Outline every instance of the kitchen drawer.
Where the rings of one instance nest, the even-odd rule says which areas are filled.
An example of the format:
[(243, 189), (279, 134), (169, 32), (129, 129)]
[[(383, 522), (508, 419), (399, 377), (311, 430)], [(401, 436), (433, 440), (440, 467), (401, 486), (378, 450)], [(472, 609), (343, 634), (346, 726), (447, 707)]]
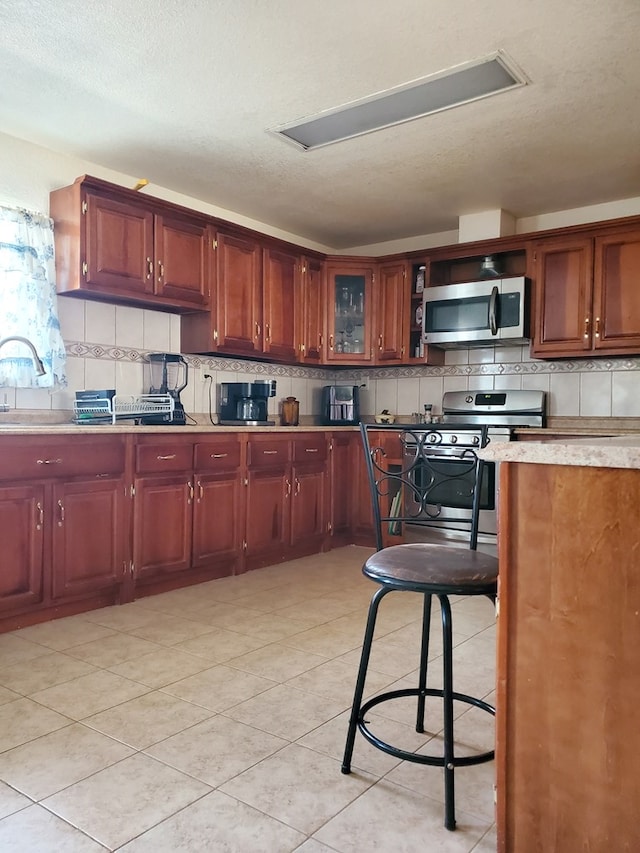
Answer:
[(190, 471), (193, 466), (193, 442), (189, 440), (185, 441), (177, 441), (173, 438), (169, 441), (139, 442), (136, 447), (136, 473), (143, 474), (163, 473), (175, 471)]
[(237, 469), (241, 464), (241, 446), (238, 440), (227, 440), (206, 442), (196, 442), (195, 447), (195, 457), (194, 467), (196, 471), (219, 471)]
[(5, 436), (0, 438), (1, 461), (0, 466), (0, 479), (15, 479), (54, 478), (88, 475), (118, 475), (125, 471), (125, 439), (112, 436), (47, 436), (40, 437), (15, 437)]
[(297, 463), (306, 462), (315, 462), (327, 460), (327, 441), (324, 434), (310, 434), (304, 436), (296, 437), (293, 441), (293, 461)]
[(290, 443), (288, 439), (268, 436), (256, 436), (250, 438), (248, 442), (248, 467), (253, 469), (280, 468), (285, 468), (289, 461), (289, 445)]

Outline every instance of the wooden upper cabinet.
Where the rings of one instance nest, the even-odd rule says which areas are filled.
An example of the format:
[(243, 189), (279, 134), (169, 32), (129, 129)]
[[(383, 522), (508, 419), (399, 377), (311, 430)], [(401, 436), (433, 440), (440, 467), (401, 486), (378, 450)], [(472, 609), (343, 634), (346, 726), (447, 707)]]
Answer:
[(595, 238), (593, 312), (595, 317), (594, 326), (594, 350), (605, 350), (610, 353), (614, 350), (622, 354), (626, 352), (640, 352), (640, 228), (618, 232)]
[(379, 264), (375, 289), (377, 322), (376, 326), (377, 338), (374, 342), (377, 363), (402, 363), (406, 347), (405, 339), (406, 319), (405, 295), (407, 290), (408, 264), (405, 260)]
[(274, 359), (292, 362), (296, 362), (297, 352), (296, 338), (297, 326), (297, 313), (300, 297), (301, 260), (297, 255), (269, 247), (263, 250), (263, 312), (264, 324), (263, 347), (264, 353)]
[(123, 296), (152, 296), (154, 292), (154, 259), (153, 236), (154, 217), (150, 211), (144, 207), (87, 192), (84, 202), (86, 235), (85, 254), (86, 273), (84, 271), (85, 287), (89, 290), (109, 294), (117, 293)]
[(592, 234), (571, 238), (551, 238), (535, 245), (535, 328), (532, 355), (545, 358), (591, 354), (623, 355), (640, 351), (640, 229), (627, 228), (596, 236)]
[(335, 259), (326, 265), (326, 298), (327, 336), (326, 363), (361, 364), (371, 364), (374, 359), (372, 335), (375, 318), (375, 308), (373, 291), (374, 275), (374, 266), (364, 265), (347, 260), (338, 263)]
[(161, 296), (193, 304), (196, 307), (203, 307), (209, 303), (209, 267), (211, 255), (208, 236), (209, 230), (206, 224), (175, 216), (160, 215), (155, 218), (155, 262), (156, 292)]
[(85, 176), (70, 186), (53, 191), (50, 195), (50, 214), (54, 221), (57, 291), (64, 294), (175, 311), (203, 310), (208, 306), (210, 285), (208, 275), (210, 248), (207, 238), (207, 218), (202, 215), (103, 181)]
[(216, 262), (216, 319), (212, 337), (218, 351), (242, 355), (261, 354), (263, 350), (262, 307), (262, 251), (260, 245), (253, 239), (219, 231), (217, 235)]
[(580, 354), (591, 349), (592, 278), (593, 256), (593, 240), (588, 237), (554, 238), (538, 243), (535, 248), (535, 332), (531, 350), (533, 355), (545, 357)]
[(324, 302), (323, 287), (323, 265), (320, 260), (311, 258), (304, 258), (302, 264), (302, 275), (300, 291), (300, 309), (298, 313), (301, 329), (299, 358), (303, 363), (318, 364), (322, 361), (323, 327), (322, 319)]

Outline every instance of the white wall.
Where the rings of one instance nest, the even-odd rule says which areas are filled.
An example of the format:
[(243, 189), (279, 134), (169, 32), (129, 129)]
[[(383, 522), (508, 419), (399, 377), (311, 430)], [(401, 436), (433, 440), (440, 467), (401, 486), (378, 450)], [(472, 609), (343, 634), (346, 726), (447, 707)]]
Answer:
[[(640, 416), (640, 359), (597, 359), (590, 361), (531, 361), (526, 347), (448, 351), (444, 367), (387, 368), (339, 373), (343, 382), (367, 381), (368, 387), (362, 391), (362, 412), (370, 415), (385, 408), (405, 415), (420, 410), (425, 402), (434, 402), (436, 412), (444, 390), (535, 388), (549, 391), (550, 414), (596, 416)], [(63, 336), (67, 345), (69, 389), (51, 394), (44, 390), (0, 388), (0, 400), (20, 409), (71, 409), (75, 390), (86, 388), (115, 387), (119, 394), (145, 391), (144, 351), (180, 351), (178, 316), (144, 309), (108, 305), (69, 297), (58, 298)], [(79, 175), (90, 174), (130, 187), (140, 176), (128, 176), (0, 134), (0, 203), (48, 212), (50, 190), (72, 183)], [(320, 388), (339, 375), (326, 370), (272, 365), (229, 358), (202, 358), (189, 356), (190, 380), (182, 399), (188, 412), (208, 413), (210, 383), (203, 376), (210, 373), (214, 389), (220, 381), (247, 381), (254, 377), (277, 378), (278, 396), (270, 402), (274, 415), (281, 399), (292, 394), (300, 399), (302, 416), (319, 413)], [(518, 233), (640, 213), (640, 199), (629, 199), (572, 211), (566, 211), (515, 222)], [(153, 186), (152, 194), (330, 254), (329, 249), (196, 200)], [(457, 231), (350, 249), (350, 253), (375, 256), (457, 242)]]

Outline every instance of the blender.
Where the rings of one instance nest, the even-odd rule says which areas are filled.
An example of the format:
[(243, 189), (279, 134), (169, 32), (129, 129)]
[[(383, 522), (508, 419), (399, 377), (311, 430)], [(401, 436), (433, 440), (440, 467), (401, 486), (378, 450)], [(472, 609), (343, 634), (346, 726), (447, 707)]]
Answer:
[(181, 355), (169, 353), (149, 353), (147, 357), (149, 368), (150, 383), (149, 394), (169, 394), (174, 400), (174, 412), (146, 415), (141, 418), (141, 424), (156, 425), (166, 424), (186, 425), (186, 416), (180, 400), (180, 392), (186, 387), (188, 379), (188, 364)]

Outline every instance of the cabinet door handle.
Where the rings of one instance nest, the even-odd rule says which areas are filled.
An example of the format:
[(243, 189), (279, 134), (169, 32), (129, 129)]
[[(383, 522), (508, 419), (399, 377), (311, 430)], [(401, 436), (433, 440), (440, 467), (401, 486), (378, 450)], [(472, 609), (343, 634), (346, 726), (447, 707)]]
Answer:
[(198, 501), (200, 502), (203, 500), (204, 496), (204, 491), (203, 486), (201, 481), (197, 481), (198, 493)]
[(265, 324), (265, 334), (266, 342), (270, 342), (271, 341), (270, 328), (270, 324), (266, 323), (268, 324)]
[(285, 479), (286, 487), (286, 497), (289, 497), (291, 494), (291, 483), (289, 479)]
[(153, 262), (151, 258), (147, 256), (146, 260), (147, 264), (147, 279), (151, 278), (153, 274)]
[(316, 453), (318, 452), (318, 448), (305, 448), (305, 452), (308, 453)]
[(257, 340), (260, 336), (261, 332), (261, 326), (260, 324), (256, 322), (255, 325), (255, 336)]
[(175, 452), (174, 454), (164, 455), (159, 455), (157, 456), (157, 460), (162, 461), (175, 459), (176, 455)]
[(158, 281), (162, 280), (164, 276), (164, 269), (162, 261), (159, 260), (157, 263), (158, 263)]
[(294, 494), (295, 496), (299, 495), (301, 486), (300, 481), (297, 477), (295, 480), (295, 490)]
[(59, 509), (59, 515), (58, 526), (61, 527), (65, 520), (65, 509), (63, 503), (60, 498), (57, 502)]
[(212, 453), (214, 454), (210, 454), (210, 458), (225, 458), (229, 455), (226, 453)]
[(191, 503), (193, 501), (194, 495), (194, 489), (193, 485), (190, 480), (187, 482), (188, 492), (188, 498), (187, 503)]
[(599, 316), (595, 320), (595, 329), (594, 333), (596, 338), (600, 338), (600, 325), (601, 321)]
[(63, 460), (60, 458), (53, 459), (37, 459), (36, 461), (38, 465), (44, 465), (61, 464)]
[(584, 337), (587, 338), (589, 337), (589, 329), (590, 319), (587, 317), (584, 322)]
[(379, 347), (379, 351), (382, 352), (383, 348), (383, 336), (381, 333), (379, 336), (379, 341), (378, 343)]
[(38, 515), (38, 520), (36, 524), (36, 530), (42, 529), (44, 518), (43, 507), (39, 500), (36, 504), (36, 507)]
[(329, 341), (329, 349), (333, 350), (334, 339), (332, 334), (331, 336), (330, 334)]

